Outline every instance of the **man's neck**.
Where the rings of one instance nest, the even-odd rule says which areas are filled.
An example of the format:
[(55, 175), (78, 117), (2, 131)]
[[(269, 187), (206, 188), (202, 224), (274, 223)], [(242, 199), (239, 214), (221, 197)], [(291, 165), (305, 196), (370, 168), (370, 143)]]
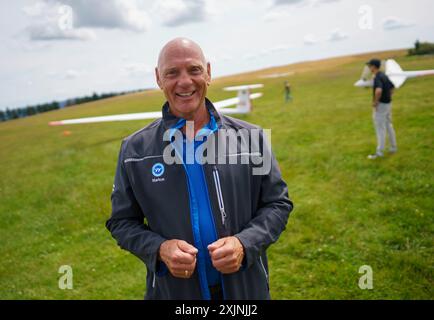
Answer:
[(187, 130), (186, 126), (183, 127), (182, 130), (189, 140), (193, 140), (199, 130), (205, 126), (210, 120), (210, 116), (205, 104), (205, 102), (192, 116), (184, 118), (188, 121), (192, 121), (194, 125), (194, 130)]

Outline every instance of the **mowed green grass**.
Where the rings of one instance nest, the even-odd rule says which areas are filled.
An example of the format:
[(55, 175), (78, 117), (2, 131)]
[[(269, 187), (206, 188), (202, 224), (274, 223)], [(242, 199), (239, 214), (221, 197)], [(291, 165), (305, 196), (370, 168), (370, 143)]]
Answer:
[[(353, 87), (361, 72), (362, 64), (371, 55), (362, 55), (280, 67), (216, 80), (208, 95), (214, 101), (230, 97), (232, 93), (220, 90), (226, 85), (262, 82), (264, 97), (255, 101), (254, 112), (241, 118), (272, 130), (273, 147), (295, 206), (286, 229), (277, 243), (269, 247), (271, 294), (274, 299), (434, 299), (433, 244), (434, 227), (433, 220), (433, 171), (434, 77), (412, 79), (396, 92), (393, 109), (399, 152), (378, 161), (368, 161), (365, 156), (375, 150), (375, 138), (371, 118), (370, 91)], [(0, 299), (143, 299), (146, 269), (137, 258), (118, 248), (104, 225), (111, 212), (110, 196), (121, 139), (146, 125), (150, 121), (134, 121), (55, 127), (47, 126), (48, 121), (79, 117), (156, 110), (164, 103), (162, 94), (156, 91), (125, 96), (74, 107), (0, 124)], [(381, 58), (394, 56), (405, 70), (434, 68), (434, 57), (405, 57), (402, 51), (375, 54)], [(69, 264), (73, 269), (74, 290), (58, 289), (58, 267)], [(364, 264), (373, 268), (373, 290), (362, 290), (358, 287), (359, 269)], [(294, 102), (283, 104), (283, 82), (286, 78), (292, 83)], [(259, 79), (260, 74), (295, 71), (293, 75), (276, 79)], [(71, 130), (71, 136), (62, 136), (63, 130)]]

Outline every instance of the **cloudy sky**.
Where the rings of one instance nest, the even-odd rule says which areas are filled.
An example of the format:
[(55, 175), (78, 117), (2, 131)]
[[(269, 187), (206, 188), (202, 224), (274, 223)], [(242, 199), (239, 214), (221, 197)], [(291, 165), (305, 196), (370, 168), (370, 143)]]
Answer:
[(408, 47), (417, 39), (424, 41), (434, 41), (434, 0), (214, 0), (24, 0), (0, 1), (0, 108), (15, 107), (96, 93), (156, 87), (153, 71), (160, 48), (171, 38), (185, 36), (197, 41), (203, 48), (207, 57), (212, 62), (213, 76), (221, 76), (255, 69), (301, 61), (362, 52)]

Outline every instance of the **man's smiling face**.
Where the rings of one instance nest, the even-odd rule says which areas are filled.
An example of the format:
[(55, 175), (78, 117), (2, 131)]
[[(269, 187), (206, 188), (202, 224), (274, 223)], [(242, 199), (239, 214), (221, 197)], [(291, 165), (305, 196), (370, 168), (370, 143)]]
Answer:
[(169, 104), (171, 111), (175, 116), (182, 117), (187, 119), (192, 118), (199, 108), (204, 105), (207, 88), (211, 79), (210, 64), (206, 62), (204, 56), (200, 47), (193, 42), (186, 39), (176, 39), (165, 46), (160, 54), (158, 65), (156, 69), (156, 77), (158, 85), (162, 89)]

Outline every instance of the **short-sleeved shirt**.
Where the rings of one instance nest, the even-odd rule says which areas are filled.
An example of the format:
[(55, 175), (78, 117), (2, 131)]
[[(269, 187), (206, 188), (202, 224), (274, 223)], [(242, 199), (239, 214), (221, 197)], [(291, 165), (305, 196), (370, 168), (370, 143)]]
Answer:
[(393, 83), (390, 80), (383, 72), (380, 71), (375, 75), (373, 87), (373, 94), (375, 99), (375, 92), (376, 88), (380, 88), (382, 89), (382, 93), (379, 102), (384, 103), (390, 103), (391, 101), (391, 91), (394, 87)]

